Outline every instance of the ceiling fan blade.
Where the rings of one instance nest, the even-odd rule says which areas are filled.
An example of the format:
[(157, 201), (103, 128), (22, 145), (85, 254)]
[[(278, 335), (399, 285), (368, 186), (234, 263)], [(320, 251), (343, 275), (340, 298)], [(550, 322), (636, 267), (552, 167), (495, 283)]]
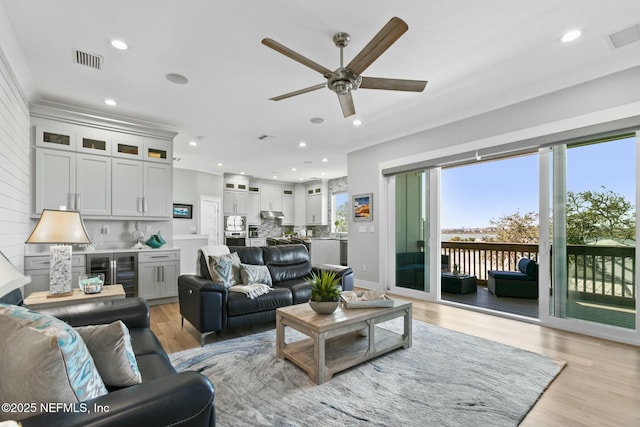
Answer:
[(346, 67), (356, 74), (361, 74), (367, 68), (401, 36), (408, 30), (408, 25), (401, 19), (397, 17), (393, 17), (356, 56), (352, 60)]
[(261, 43), (268, 47), (269, 47), (286, 56), (324, 75), (330, 73), (332, 71), (315, 62), (303, 56), (281, 44), (269, 38), (264, 38)]
[(338, 97), (343, 114), (344, 118), (348, 117), (355, 114), (355, 108), (351, 92), (350, 91), (345, 94), (338, 94)]
[(362, 77), (361, 83), (359, 88), (370, 89), (375, 89), (390, 90), (403, 91), (422, 92), (427, 84), (427, 81), (396, 79), (382, 78), (366, 77)]
[(326, 83), (322, 83), (317, 85), (316, 85), (285, 94), (271, 98), (269, 98), (270, 100), (277, 101), (298, 95), (317, 90), (326, 87)]

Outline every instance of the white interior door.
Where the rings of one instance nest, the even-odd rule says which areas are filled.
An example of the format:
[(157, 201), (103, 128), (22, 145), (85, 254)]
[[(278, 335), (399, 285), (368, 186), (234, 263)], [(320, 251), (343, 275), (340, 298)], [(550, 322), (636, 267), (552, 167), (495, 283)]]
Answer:
[(219, 245), (223, 244), (222, 239), (222, 228), (221, 205), (221, 198), (202, 195), (200, 197), (200, 229), (199, 233), (201, 234), (208, 235), (208, 245)]

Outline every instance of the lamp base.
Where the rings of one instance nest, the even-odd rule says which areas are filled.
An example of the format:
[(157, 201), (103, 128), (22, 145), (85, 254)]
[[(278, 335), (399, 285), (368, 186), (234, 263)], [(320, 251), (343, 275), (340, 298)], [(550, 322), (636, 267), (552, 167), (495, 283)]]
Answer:
[(50, 262), (49, 295), (58, 295), (69, 294), (72, 290), (71, 284), (72, 278), (72, 247), (69, 245), (54, 245), (50, 247)]

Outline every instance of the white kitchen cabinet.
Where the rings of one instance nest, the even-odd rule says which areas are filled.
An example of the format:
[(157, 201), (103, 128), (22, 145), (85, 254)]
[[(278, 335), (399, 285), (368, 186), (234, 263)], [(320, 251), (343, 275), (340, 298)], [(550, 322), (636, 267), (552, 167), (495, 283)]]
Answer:
[(282, 210), (284, 217), (282, 220), (282, 225), (295, 225), (295, 202), (294, 189), (284, 188), (282, 195)]
[(171, 217), (172, 191), (172, 170), (170, 165), (132, 160), (114, 158), (112, 162), (112, 189), (113, 193), (112, 216), (152, 217)]
[(247, 209), (248, 193), (245, 191), (233, 191), (225, 190), (223, 193), (223, 208), (225, 214), (247, 214)]
[(146, 299), (150, 300), (162, 298), (176, 297), (178, 293), (177, 281), (180, 274), (180, 250), (165, 250), (167, 251), (141, 252), (138, 256), (138, 295)]
[(261, 185), (261, 210), (266, 211), (282, 211), (282, 186), (277, 185), (269, 183), (265, 183)]
[(260, 200), (261, 198), (260, 187), (254, 186), (250, 186), (249, 188), (247, 204), (247, 225), (261, 225), (260, 210)]
[(85, 216), (107, 216), (111, 214), (111, 176), (112, 170), (110, 157), (54, 149), (36, 148), (35, 185), (35, 200), (34, 213), (39, 214), (44, 209), (59, 209), (62, 205), (71, 210), (78, 210)]
[(328, 190), (326, 181), (323, 181), (311, 184), (306, 186), (305, 217), (305, 225), (328, 225)]
[(311, 262), (313, 265), (324, 264), (340, 265), (340, 241), (335, 239), (312, 239), (310, 246), (310, 250)]
[(35, 136), (35, 146), (40, 147), (49, 148), (59, 150), (76, 151), (76, 136), (75, 131), (71, 128), (65, 128), (62, 124), (60, 127), (40, 126), (40, 125), (35, 128), (36, 133)]
[(118, 138), (114, 139), (111, 154), (114, 157), (136, 160), (140, 160), (152, 162), (172, 164), (172, 148), (169, 142), (147, 138), (137, 137), (139, 138)]
[[(31, 282), (24, 287), (24, 299), (33, 292), (45, 291), (49, 291), (50, 287), (50, 255), (33, 255), (25, 256), (24, 274), (31, 277)], [(80, 274), (86, 274), (86, 256), (83, 254), (72, 254), (72, 288), (78, 287), (78, 279)]]
[(249, 244), (248, 246), (252, 247), (256, 247), (267, 246), (266, 239), (267, 238), (249, 238)]

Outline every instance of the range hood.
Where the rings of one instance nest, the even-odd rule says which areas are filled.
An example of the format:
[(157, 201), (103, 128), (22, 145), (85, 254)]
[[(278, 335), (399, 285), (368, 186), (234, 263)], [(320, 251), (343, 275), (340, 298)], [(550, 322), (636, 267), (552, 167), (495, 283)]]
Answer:
[(260, 215), (262, 219), (280, 219), (284, 218), (284, 216), (283, 212), (277, 211), (262, 211), (261, 210)]

